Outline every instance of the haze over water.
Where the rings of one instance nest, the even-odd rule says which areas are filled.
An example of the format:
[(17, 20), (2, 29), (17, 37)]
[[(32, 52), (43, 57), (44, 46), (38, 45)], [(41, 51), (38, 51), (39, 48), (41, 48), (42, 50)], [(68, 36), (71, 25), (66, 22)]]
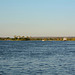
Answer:
[(0, 75), (75, 75), (75, 41), (0, 41)]

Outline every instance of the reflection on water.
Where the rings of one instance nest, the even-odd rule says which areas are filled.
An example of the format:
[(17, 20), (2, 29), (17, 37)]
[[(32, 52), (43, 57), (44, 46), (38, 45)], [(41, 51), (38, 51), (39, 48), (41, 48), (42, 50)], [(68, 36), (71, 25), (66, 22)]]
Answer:
[(0, 75), (75, 75), (75, 42), (73, 41), (0, 41)]

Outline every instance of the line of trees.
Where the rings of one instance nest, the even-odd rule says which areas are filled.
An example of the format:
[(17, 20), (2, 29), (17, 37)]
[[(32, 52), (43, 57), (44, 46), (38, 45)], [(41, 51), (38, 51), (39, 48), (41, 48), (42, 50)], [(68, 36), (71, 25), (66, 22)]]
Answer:
[[(64, 37), (30, 37), (26, 36), (28, 37), (22, 36), (16, 36), (16, 35), (12, 38), (8, 37), (4, 38), (0, 38), (0, 40), (7, 40), (18, 41), (22, 41), (33, 40), (37, 40), (50, 41), (64, 41), (63, 38)], [(68, 37), (67, 36), (66, 41), (75, 41), (75, 37)]]
[(26, 36), (28, 37), (22, 36), (16, 36), (15, 34), (14, 38), (11, 39), (14, 40), (19, 40), (23, 41), (26, 40), (30, 40), (30, 37)]

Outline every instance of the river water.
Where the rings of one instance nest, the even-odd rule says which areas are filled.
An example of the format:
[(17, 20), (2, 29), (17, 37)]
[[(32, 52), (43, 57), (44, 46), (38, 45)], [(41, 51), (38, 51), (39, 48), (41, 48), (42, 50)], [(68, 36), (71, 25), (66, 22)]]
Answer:
[(75, 41), (0, 41), (0, 75), (75, 75)]

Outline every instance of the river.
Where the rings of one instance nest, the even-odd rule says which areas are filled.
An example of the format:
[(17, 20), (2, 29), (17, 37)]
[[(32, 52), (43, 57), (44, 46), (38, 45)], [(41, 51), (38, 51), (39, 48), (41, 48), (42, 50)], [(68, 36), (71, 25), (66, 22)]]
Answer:
[(75, 41), (0, 41), (0, 75), (75, 75)]

